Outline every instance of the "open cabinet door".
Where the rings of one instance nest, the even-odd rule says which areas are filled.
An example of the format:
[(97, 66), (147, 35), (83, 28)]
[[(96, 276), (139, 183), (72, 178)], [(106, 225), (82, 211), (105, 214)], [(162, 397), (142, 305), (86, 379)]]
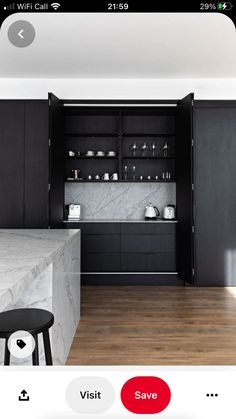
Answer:
[(53, 94), (50, 92), (48, 96), (49, 106), (50, 140), (50, 214), (50, 228), (59, 228), (63, 226), (64, 200), (64, 115), (62, 102)]
[(236, 195), (235, 190), (236, 168), (235, 158), (236, 154), (236, 101), (214, 101), (200, 103), (194, 107), (194, 199), (195, 207), (194, 219), (195, 223), (194, 246), (195, 278), (195, 286), (209, 286), (236, 287)]
[(177, 217), (178, 221), (177, 226), (177, 269), (179, 277), (187, 283), (192, 284), (194, 279), (193, 260), (193, 239), (192, 235), (194, 230), (193, 225), (193, 172), (192, 168), (193, 154), (193, 106), (194, 94), (191, 93), (177, 103), (176, 138), (176, 199)]

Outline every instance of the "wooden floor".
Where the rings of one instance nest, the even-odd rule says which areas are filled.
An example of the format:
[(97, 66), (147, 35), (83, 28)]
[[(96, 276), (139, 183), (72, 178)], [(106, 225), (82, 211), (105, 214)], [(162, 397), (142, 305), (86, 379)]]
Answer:
[(68, 359), (67, 365), (229, 365), (236, 364), (236, 288), (201, 288), (179, 287), (143, 286), (89, 286), (82, 288), (82, 316)]

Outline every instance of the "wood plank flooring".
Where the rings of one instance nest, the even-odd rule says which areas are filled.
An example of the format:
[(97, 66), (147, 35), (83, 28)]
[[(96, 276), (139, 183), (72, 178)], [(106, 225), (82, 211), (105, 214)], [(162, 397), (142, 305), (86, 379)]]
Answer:
[(82, 308), (81, 319), (68, 359), (67, 365), (236, 365), (236, 288), (201, 288), (179, 287), (143, 286), (88, 286), (82, 288)]

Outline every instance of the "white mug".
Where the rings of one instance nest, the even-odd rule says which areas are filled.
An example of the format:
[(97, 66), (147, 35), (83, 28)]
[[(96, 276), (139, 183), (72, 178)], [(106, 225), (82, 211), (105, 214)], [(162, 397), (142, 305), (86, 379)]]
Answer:
[(109, 173), (104, 173), (104, 175), (102, 177), (103, 180), (109, 180)]
[(113, 173), (110, 179), (113, 180), (118, 180), (118, 173)]
[(69, 152), (68, 150), (68, 155), (71, 157), (75, 156), (75, 152), (71, 150)]

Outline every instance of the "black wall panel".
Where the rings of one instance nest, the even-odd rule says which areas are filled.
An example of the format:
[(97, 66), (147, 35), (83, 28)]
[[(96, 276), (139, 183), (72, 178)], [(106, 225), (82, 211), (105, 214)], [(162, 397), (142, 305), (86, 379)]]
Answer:
[(24, 130), (24, 114), (25, 110), (23, 101), (10, 101), (4, 100), (0, 102), (0, 142), (1, 146), (0, 159), (0, 228), (22, 228), (24, 225), (24, 163), (25, 159), (24, 150), (25, 145)]
[(47, 101), (40, 101), (26, 101), (25, 104), (25, 184), (25, 220), (24, 224), (26, 228), (47, 228), (49, 224), (49, 195), (48, 191), (49, 177), (49, 130), (48, 105)]
[(194, 172), (195, 182), (195, 271), (196, 285), (203, 286), (223, 286), (236, 285), (236, 265), (235, 261), (236, 241), (236, 158), (236, 103), (229, 105), (220, 103), (220, 106), (216, 106), (214, 101), (206, 107), (195, 107), (195, 168)]

